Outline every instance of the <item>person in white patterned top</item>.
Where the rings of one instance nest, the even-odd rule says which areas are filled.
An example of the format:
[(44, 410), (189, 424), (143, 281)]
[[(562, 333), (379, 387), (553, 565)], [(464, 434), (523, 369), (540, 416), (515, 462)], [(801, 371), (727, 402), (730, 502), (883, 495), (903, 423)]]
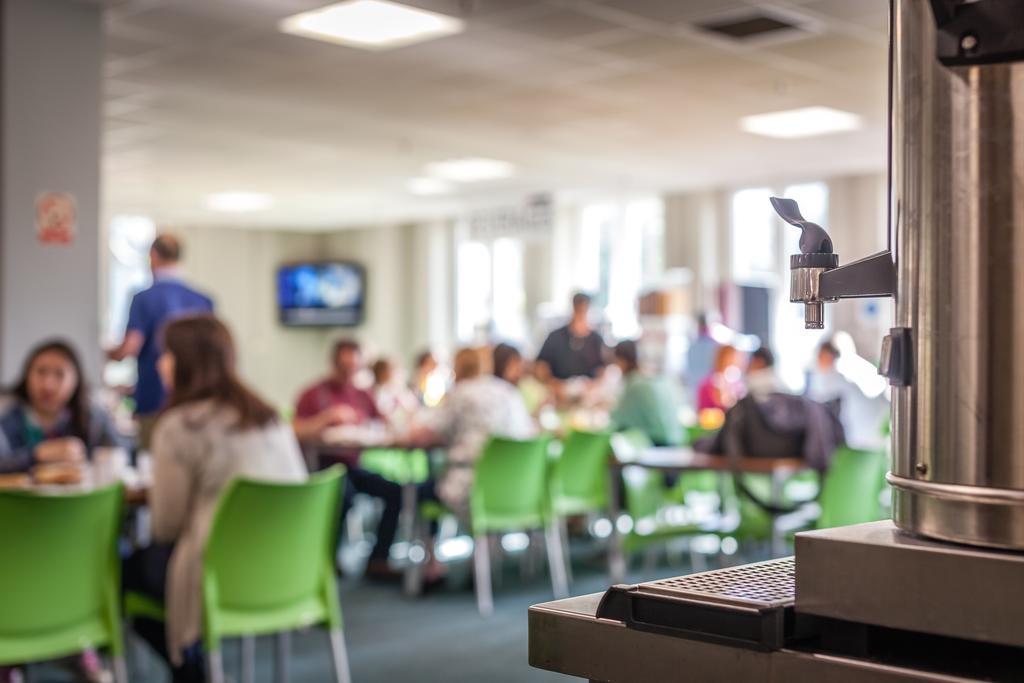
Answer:
[(510, 382), (483, 371), (485, 350), (467, 348), (459, 351), (454, 359), (455, 384), (442, 405), (433, 432), (449, 445), (449, 466), (436, 485), (436, 492), (441, 501), (456, 513), (468, 514), (468, 503), (473, 481), (473, 464), (478, 458), (485, 441), (492, 435), (524, 440), (535, 435), (536, 427), (517, 388)]

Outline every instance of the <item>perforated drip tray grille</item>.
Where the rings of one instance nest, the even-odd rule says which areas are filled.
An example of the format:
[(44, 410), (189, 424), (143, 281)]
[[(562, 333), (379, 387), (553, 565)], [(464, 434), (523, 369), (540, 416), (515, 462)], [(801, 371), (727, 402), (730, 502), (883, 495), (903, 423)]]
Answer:
[(650, 631), (681, 638), (702, 640), (765, 650), (780, 649), (793, 628), (793, 610), (795, 591), (795, 560), (791, 557), (634, 585), (615, 585), (607, 590), (597, 610), (597, 617), (621, 622), (628, 628)]
[(639, 584), (639, 589), (678, 598), (694, 598), (738, 605), (748, 605), (762, 607), (784, 606), (793, 602), (795, 594), (795, 561), (793, 557), (779, 559)]

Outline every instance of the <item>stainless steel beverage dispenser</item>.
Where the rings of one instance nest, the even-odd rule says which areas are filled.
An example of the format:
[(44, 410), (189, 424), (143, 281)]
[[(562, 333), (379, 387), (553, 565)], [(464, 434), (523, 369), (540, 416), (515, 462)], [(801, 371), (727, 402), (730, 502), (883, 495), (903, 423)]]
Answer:
[(639, 683), (685, 678), (696, 681), (973, 681), (1020, 680), (1024, 655), (1024, 553), (992, 550), (978, 546), (1024, 550), (1024, 267), (1024, 191), (1024, 64), (1013, 62), (1024, 58), (1024, 0), (892, 0), (890, 249), (843, 265), (826, 230), (803, 219), (795, 202), (775, 197), (772, 204), (785, 220), (801, 229), (800, 254), (792, 255), (791, 300), (805, 304), (807, 327), (822, 328), (825, 303), (847, 297), (896, 296), (896, 318), (883, 347), (881, 369), (893, 386), (894, 460), (889, 478), (894, 490), (893, 523), (887, 520), (797, 533), (794, 556), (644, 583), (612, 585), (597, 602), (589, 595), (530, 608), (530, 664), (592, 680)]
[(772, 199), (783, 219), (803, 230), (801, 253), (791, 257), (791, 300), (805, 304), (807, 328), (823, 327), (823, 303), (849, 297), (896, 296), (895, 326), (883, 345), (881, 369), (893, 385), (893, 518), (899, 527), (928, 537), (977, 545), (1024, 550), (1024, 61), (1024, 0), (894, 0), (892, 7), (890, 190), (890, 250), (842, 266), (824, 229), (803, 220), (795, 201)]

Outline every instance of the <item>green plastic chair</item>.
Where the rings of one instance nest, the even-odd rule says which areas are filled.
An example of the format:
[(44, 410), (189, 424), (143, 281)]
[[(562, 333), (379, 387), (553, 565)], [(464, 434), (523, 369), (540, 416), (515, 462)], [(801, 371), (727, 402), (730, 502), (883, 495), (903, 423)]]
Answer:
[(697, 441), (703, 438), (715, 435), (720, 430), (700, 427), (699, 425), (692, 425), (685, 428), (686, 441), (687, 445), (692, 446)]
[(416, 483), (421, 483), (429, 479), (430, 469), (427, 453), (421, 449), (410, 451), (399, 449), (372, 448), (364, 450), (360, 455), (360, 467), (399, 484)]
[(571, 431), (564, 440), (561, 456), (554, 462), (552, 473), (552, 484), (553, 510), (556, 515), (563, 516), (579, 515), (607, 509), (609, 502), (609, 459), (611, 455), (611, 434), (606, 432)]
[(646, 433), (637, 429), (628, 429), (616, 433), (612, 436), (611, 441), (612, 448), (615, 453), (621, 457), (625, 451), (638, 451), (654, 447), (653, 443)]
[(122, 630), (118, 606), (120, 587), (117, 541), (123, 497), (121, 485), (115, 485), (86, 493), (50, 496), (23, 492), (0, 492), (0, 539), (4, 560), (0, 562), (0, 665), (14, 665), (57, 658), (78, 653), (88, 647), (108, 647), (111, 653), (115, 678), (119, 683), (127, 681)]
[(825, 476), (819, 501), (821, 513), (815, 525), (819, 529), (876, 521), (886, 518), (878, 501), (885, 481), (878, 475), (888, 467), (886, 453), (842, 448), (836, 452)]
[(349, 683), (350, 677), (333, 561), (342, 469), (333, 467), (299, 484), (236, 479), (229, 485), (218, 504), (204, 555), (203, 570), (204, 642), (209, 657), (212, 683), (223, 683), (222, 638), (242, 636), (248, 669), (252, 671), (252, 636), (278, 632), (278, 680), (287, 679), (287, 631), (323, 623), (329, 630), (335, 677), (339, 683)]
[[(724, 482), (723, 490), (724, 498), (723, 507), (737, 511), (738, 521), (735, 527), (717, 530), (716, 534), (722, 537), (731, 537), (740, 542), (749, 541), (759, 542), (772, 540), (775, 521), (772, 514), (748, 496), (739, 492), (735, 475), (727, 475)], [(770, 475), (754, 474), (742, 474), (743, 484), (749, 492), (762, 501), (770, 501), (772, 496), (772, 483)], [(779, 502), (786, 504), (785, 500)]]
[[(628, 565), (628, 557), (637, 550), (681, 536), (690, 535), (699, 530), (699, 526), (689, 521), (677, 522), (664, 513), (671, 507), (679, 508), (681, 501), (674, 498), (675, 489), (667, 488), (664, 474), (659, 471), (637, 466), (624, 466), (622, 472), (623, 508), (630, 518), (632, 523), (628, 532), (622, 538), (623, 561)], [(623, 459), (629, 453), (653, 447), (653, 443), (645, 433), (639, 430), (626, 430), (613, 435), (611, 440), (613, 451)], [(705, 473), (695, 472), (682, 474), (680, 479), (694, 475), (701, 478)]]
[(548, 449), (549, 439), (545, 437), (522, 441), (492, 436), (484, 446), (475, 465), (474, 482), (470, 499), (471, 526), (474, 537), (474, 564), (477, 601), (481, 616), (493, 612), (493, 602), (488, 534), (500, 531), (525, 531), (544, 529), (553, 590), (557, 598), (568, 597), (568, 583), (564, 558), (563, 540), (551, 508)]

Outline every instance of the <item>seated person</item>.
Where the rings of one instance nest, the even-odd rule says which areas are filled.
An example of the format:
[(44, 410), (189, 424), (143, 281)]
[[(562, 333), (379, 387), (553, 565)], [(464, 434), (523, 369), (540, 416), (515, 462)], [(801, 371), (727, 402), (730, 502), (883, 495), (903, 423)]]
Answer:
[(749, 393), (726, 412), (723, 427), (713, 438), (696, 445), (697, 449), (733, 457), (802, 458), (807, 466), (820, 472), (826, 470), (834, 451), (846, 441), (842, 426), (832, 411), (822, 404), (803, 397), (786, 393), (774, 373), (774, 358), (769, 349), (763, 347), (753, 354), (748, 371)]
[(421, 352), (415, 357), (413, 375), (410, 382), (410, 388), (418, 402), (423, 406), (434, 406), (436, 398), (444, 393), (443, 391), (445, 382), (441, 374), (438, 361), (429, 349)]
[(76, 353), (70, 345), (62, 341), (50, 341), (39, 345), (29, 353), (20, 377), (0, 418), (0, 473), (26, 472), (39, 463), (79, 463), (90, 457), (94, 448), (107, 446), (127, 447), (127, 441), (117, 431), (109, 413), (91, 399), (88, 386), (82, 377), (81, 366)]
[(524, 371), (524, 364), (522, 356), (517, 348), (507, 343), (500, 343), (494, 347), (492, 354), (493, 362), (493, 375), (514, 386), (518, 386), (523, 377)]
[(715, 357), (714, 370), (699, 384), (697, 392), (697, 407), (698, 411), (713, 409), (725, 411), (732, 407), (743, 394), (743, 387), (741, 381), (741, 377), (739, 352), (734, 346), (720, 346)]
[(548, 384), (552, 392), (560, 402), (570, 401), (580, 398), (572, 394), (583, 386), (576, 378), (595, 379), (600, 375), (605, 365), (605, 346), (601, 335), (591, 327), (589, 318), (591, 299), (587, 294), (580, 292), (572, 297), (572, 315), (568, 324), (553, 331), (546, 338), (537, 356), (535, 370), (537, 377)]
[(153, 432), (154, 477), (149, 496), (153, 545), (135, 552), (124, 564), (124, 588), (141, 593), (166, 604), (166, 624), (138, 618), (135, 630), (172, 665), (174, 681), (205, 681), (203, 659), (200, 648), (202, 606), (201, 601), (202, 556), (217, 502), (224, 487), (234, 478), (243, 477), (284, 482), (298, 482), (306, 479), (306, 468), (292, 430), (278, 419), (277, 412), (246, 386), (236, 374), (234, 345), (226, 327), (212, 315), (181, 318), (168, 324), (163, 333), (163, 352), (157, 364), (168, 393), (168, 399)]
[(889, 402), (886, 394), (887, 384), (871, 363), (857, 354), (852, 339), (846, 333), (838, 333), (833, 341), (826, 341), (819, 347), (816, 361), (808, 377), (806, 396), (811, 399), (831, 406), (838, 414), (847, 435), (848, 444), (852, 447), (867, 450), (880, 450), (886, 448), (888, 441), (886, 432), (881, 426), (889, 413)]
[(683, 443), (683, 431), (679, 416), (680, 401), (677, 393), (666, 378), (650, 378), (639, 369), (637, 344), (633, 341), (622, 341), (613, 349), (613, 360), (622, 372), (625, 387), (611, 415), (612, 428), (616, 430), (634, 429), (645, 433), (656, 446), (677, 446)]
[[(338, 425), (360, 425), (384, 420), (371, 393), (354, 385), (354, 380), (362, 365), (361, 347), (354, 340), (344, 339), (336, 343), (333, 351), (331, 375), (303, 391), (297, 403), (293, 427), (301, 443), (316, 447), (322, 440), (323, 431)], [(366, 568), (366, 576), (371, 579), (397, 580), (401, 574), (390, 569), (388, 561), (391, 546), (396, 535), (401, 507), (401, 485), (359, 467), (359, 449), (341, 451), (340, 458), (347, 466), (342, 511), (343, 519), (351, 505), (356, 492), (382, 499), (384, 506), (373, 547)]]
[(747, 395), (753, 396), (757, 401), (774, 393), (786, 393), (786, 390), (776, 372), (774, 355), (768, 347), (761, 346), (751, 354), (748, 362), (745, 380)]
[[(14, 388), (0, 400), (0, 474), (27, 472), (37, 465), (53, 465), (64, 464), (73, 467), (91, 457), (93, 449), (106, 446), (127, 447), (129, 443), (116, 429), (110, 415), (97, 403), (92, 400), (88, 386), (82, 377), (81, 366), (76, 352), (68, 343), (57, 340), (42, 343), (29, 352), (20, 377)], [(71, 664), (84, 681), (109, 681), (110, 675), (94, 649), (86, 649)], [(0, 666), (0, 681), (22, 680), (20, 667)]]
[(409, 423), (419, 408), (419, 403), (414, 393), (401, 382), (397, 380), (394, 364), (390, 359), (380, 357), (372, 364), (371, 368), (374, 379), (372, 391), (378, 411), (390, 423), (403, 426)]
[(527, 439), (535, 436), (536, 428), (517, 389), (507, 381), (483, 372), (484, 359), (479, 349), (464, 348), (457, 353), (454, 361), (455, 383), (441, 407), (433, 428), (432, 438), (439, 438), (449, 444), (449, 467), (434, 487), (434, 494), (446, 505), (458, 514), (467, 516), (474, 471), (472, 466), (479, 457), (482, 449), (488, 438), (493, 435), (517, 439)]

